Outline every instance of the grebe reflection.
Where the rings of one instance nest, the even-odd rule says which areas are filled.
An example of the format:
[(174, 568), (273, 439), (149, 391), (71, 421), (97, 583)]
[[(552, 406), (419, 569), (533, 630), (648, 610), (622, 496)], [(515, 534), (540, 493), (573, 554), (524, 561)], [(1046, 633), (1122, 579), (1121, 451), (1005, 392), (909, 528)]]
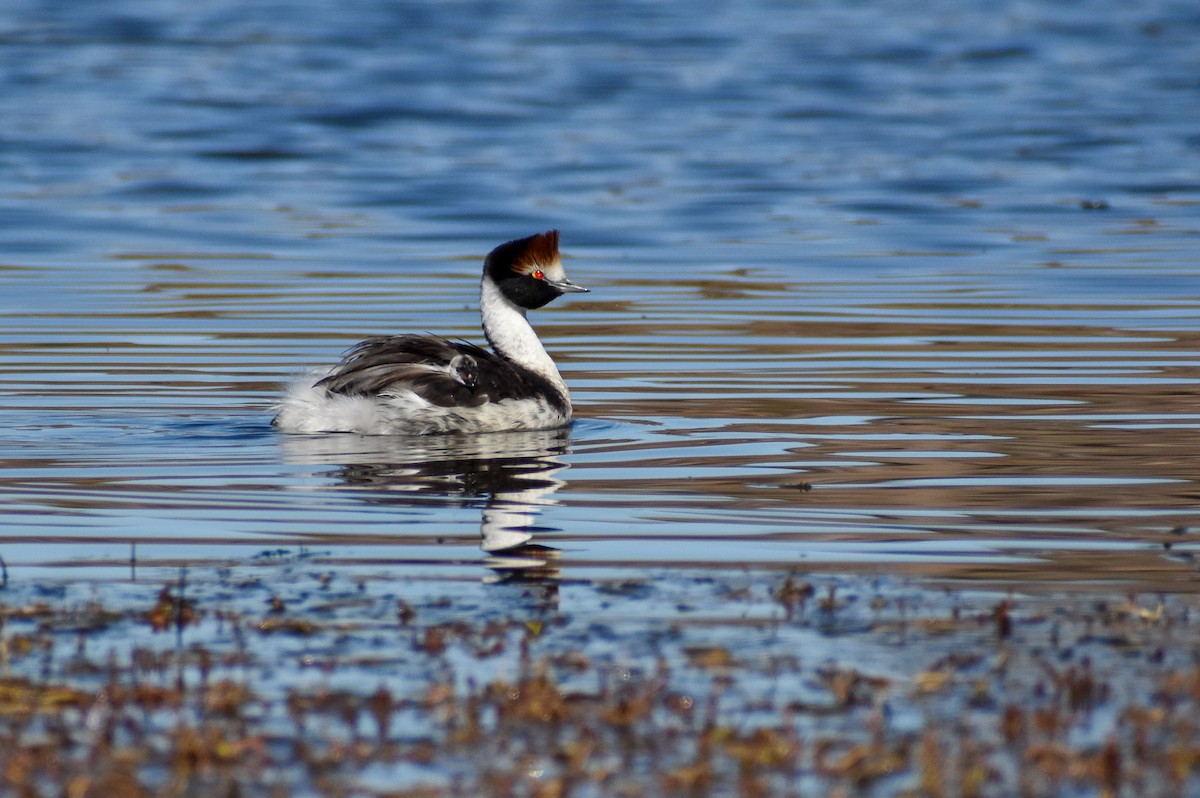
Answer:
[(559, 458), (569, 451), (569, 428), (551, 430), (425, 437), (405, 436), (401, 437), (348, 435), (282, 436), (280, 440), (286, 462), (333, 468), (340, 482), (366, 503), (403, 507), (480, 507), (480, 547), (485, 554), (484, 564), (504, 574), (522, 572), (539, 575), (559, 553), (554, 548), (533, 544), (537, 519), (544, 507), (556, 504), (553, 494), (566, 483), (555, 475), (567, 467)]

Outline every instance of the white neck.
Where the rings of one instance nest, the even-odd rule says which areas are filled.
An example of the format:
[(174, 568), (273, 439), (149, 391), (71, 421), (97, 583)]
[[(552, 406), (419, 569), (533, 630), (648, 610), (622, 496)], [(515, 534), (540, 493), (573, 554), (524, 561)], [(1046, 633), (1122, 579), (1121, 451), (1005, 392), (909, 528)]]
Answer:
[(483, 328), (488, 341), (501, 357), (538, 373), (546, 378), (560, 390), (565, 398), (568, 394), (566, 386), (555, 364), (526, 318), (526, 312), (506, 298), (491, 280), (485, 278), (482, 283), (480, 304)]

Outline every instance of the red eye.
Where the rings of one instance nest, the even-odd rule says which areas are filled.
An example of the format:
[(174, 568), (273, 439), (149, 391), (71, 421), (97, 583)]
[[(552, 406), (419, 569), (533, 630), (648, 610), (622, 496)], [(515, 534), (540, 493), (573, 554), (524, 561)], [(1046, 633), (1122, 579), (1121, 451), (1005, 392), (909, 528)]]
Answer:
[(543, 280), (545, 276), (543, 270), (534, 270), (531, 275), (534, 279), (539, 280)]

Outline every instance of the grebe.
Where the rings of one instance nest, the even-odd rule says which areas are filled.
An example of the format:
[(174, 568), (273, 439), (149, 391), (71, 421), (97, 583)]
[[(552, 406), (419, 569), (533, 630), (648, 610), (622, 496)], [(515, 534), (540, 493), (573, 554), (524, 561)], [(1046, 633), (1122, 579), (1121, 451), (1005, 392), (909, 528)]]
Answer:
[(467, 354), (458, 354), (453, 357), (447, 365), (447, 372), (457, 381), (473, 391), (478, 385), (478, 364), (472, 356)]
[(475, 433), (503, 431), (551, 429), (567, 425), (573, 410), (565, 382), (526, 317), (527, 310), (540, 308), (565, 293), (589, 291), (567, 279), (559, 255), (557, 229), (497, 246), (484, 260), (480, 306), (484, 334), (493, 351), (431, 335), (399, 335), (367, 339), (351, 349), (339, 364), (313, 383), (311, 376), (291, 386), (273, 423), (286, 433), (351, 432), (366, 434), (424, 434), (454, 432)]

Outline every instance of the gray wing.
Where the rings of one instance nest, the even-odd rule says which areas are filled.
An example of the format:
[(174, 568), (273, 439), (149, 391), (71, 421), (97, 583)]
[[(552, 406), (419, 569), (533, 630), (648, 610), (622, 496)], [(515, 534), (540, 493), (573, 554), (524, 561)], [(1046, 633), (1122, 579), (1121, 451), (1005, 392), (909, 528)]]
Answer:
[(479, 389), (476, 379), (464, 380), (462, 376), (463, 355), (478, 363), (481, 357), (496, 359), (491, 353), (469, 344), (452, 342), (435, 336), (401, 335), (368, 339), (352, 348), (329, 376), (315, 384), (330, 392), (348, 395), (374, 396), (398, 390), (409, 390), (435, 405), (446, 407), (465, 406), (478, 406), (490, 400), (487, 393)]

